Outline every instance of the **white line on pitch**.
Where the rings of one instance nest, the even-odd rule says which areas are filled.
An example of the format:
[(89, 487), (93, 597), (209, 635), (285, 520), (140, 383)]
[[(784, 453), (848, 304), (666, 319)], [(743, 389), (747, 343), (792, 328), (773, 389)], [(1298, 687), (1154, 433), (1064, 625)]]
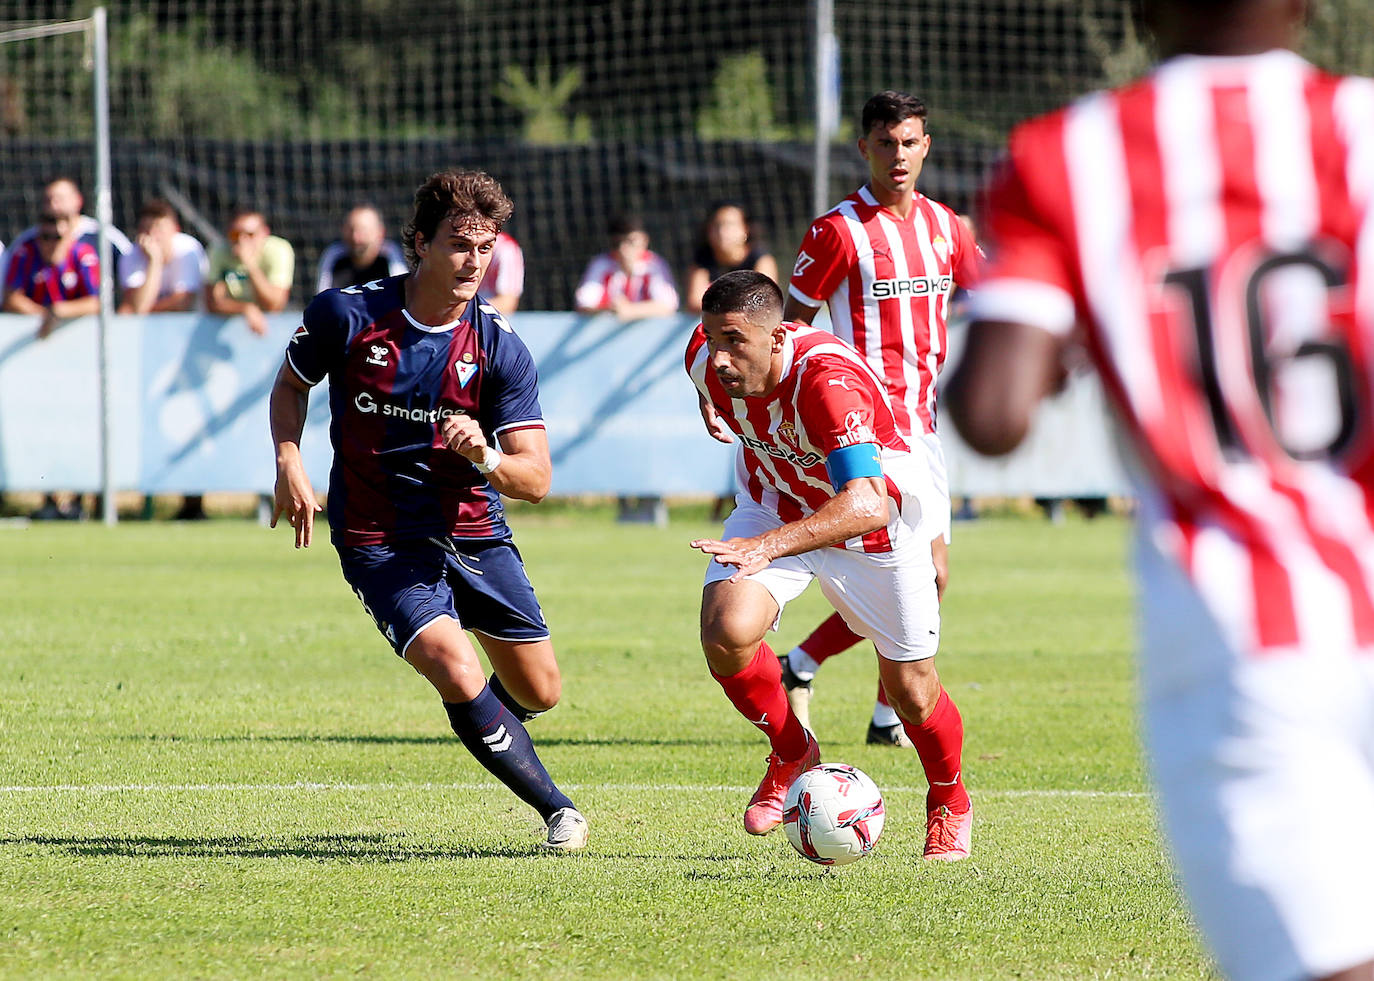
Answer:
[[(485, 790), (499, 788), (497, 783), (332, 783), (297, 782), (280, 784), (208, 783), (199, 784), (55, 785), (22, 785), (0, 786), (0, 793), (10, 795), (56, 793), (81, 794), (245, 792), (379, 792)], [(695, 793), (746, 793), (754, 790), (752, 786), (714, 784), (660, 784), (638, 783), (588, 784), (564, 784), (568, 790), (581, 791)], [(1147, 796), (1144, 792), (1064, 789), (1021, 789), (980, 791), (975, 789), (975, 796), (999, 798), (1139, 798)], [(889, 786), (884, 789), (894, 793), (925, 792), (925, 787)]]

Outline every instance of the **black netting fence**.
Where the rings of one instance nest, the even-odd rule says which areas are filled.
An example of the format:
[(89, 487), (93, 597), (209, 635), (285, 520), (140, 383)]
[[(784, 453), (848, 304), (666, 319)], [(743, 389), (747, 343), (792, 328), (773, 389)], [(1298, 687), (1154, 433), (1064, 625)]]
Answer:
[[(144, 199), (167, 196), (179, 207), (186, 231), (209, 240), (239, 204), (255, 204), (297, 249), (296, 304), (308, 300), (317, 260), (349, 206), (364, 199), (378, 204), (395, 235), (408, 212), (410, 192), (430, 171), (451, 165), (486, 169), (504, 182), (518, 206), (511, 229), (527, 251), (526, 309), (567, 309), (582, 265), (604, 246), (605, 221), (616, 210), (643, 214), (656, 248), (682, 276), (708, 203), (733, 198), (748, 204), (785, 271), (812, 211), (816, 29), (811, 5), (792, 3), (530, 0), (521, 4), (395, 0), (127, 0), (109, 5), (114, 215), (127, 230)], [(828, 200), (839, 199), (867, 175), (854, 147), (854, 117), (865, 98), (880, 87), (913, 90), (929, 103), (935, 143), (921, 186), (930, 195), (964, 208), (1011, 123), (1098, 85), (1138, 75), (1150, 59), (1122, 0), (1068, 2), (836, 0), (834, 21), (841, 52), (841, 127), (831, 145)], [(92, 185), (89, 48), (83, 35), (0, 42), (0, 241), (32, 223), (45, 179), (64, 172)], [(1311, 56), (1335, 68), (1374, 69), (1374, 33), (1366, 0), (1317, 2)], [(19, 24), (87, 17), (94, 4), (0, 0), (0, 33)]]

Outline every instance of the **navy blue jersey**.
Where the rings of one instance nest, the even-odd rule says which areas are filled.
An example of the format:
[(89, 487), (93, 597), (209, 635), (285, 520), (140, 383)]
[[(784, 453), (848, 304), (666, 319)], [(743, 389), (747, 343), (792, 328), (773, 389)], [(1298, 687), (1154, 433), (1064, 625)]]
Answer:
[(458, 412), (477, 418), (491, 445), (501, 433), (544, 426), (538, 399), (536, 371), (530, 353), (501, 314), (479, 297), (470, 302), (458, 322), (439, 328), (417, 324), (404, 309), (405, 275), (320, 294), (309, 304), (287, 350), (287, 364), (306, 384), (329, 378), (333, 459), (328, 499), (331, 538), (337, 546), (354, 546), (446, 535), (462, 538), (501, 538), (509, 535), (499, 494), (465, 457), (442, 446), (438, 433), (441, 420)]

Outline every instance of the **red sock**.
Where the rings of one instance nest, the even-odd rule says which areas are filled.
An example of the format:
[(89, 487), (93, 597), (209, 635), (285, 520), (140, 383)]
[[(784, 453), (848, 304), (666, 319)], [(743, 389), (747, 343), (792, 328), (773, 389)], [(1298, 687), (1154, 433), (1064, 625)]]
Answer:
[(877, 703), (887, 707), (891, 707), (883, 685), (881, 681), (879, 681), (877, 695), (876, 699)]
[(963, 725), (960, 712), (943, 687), (935, 709), (924, 722), (918, 725), (903, 720), (904, 729), (914, 745), (922, 763), (929, 785), (926, 809), (931, 810), (941, 805), (948, 806), (952, 812), (961, 813), (970, 808), (970, 801), (961, 776), (961, 757), (963, 738)]
[(722, 676), (712, 671), (713, 677), (720, 683), (726, 695), (739, 712), (767, 736), (775, 753), (785, 761), (800, 759), (807, 747), (807, 733), (791, 710), (781, 680), (781, 669), (776, 656), (767, 643), (762, 643), (751, 662), (742, 671), (730, 676)]
[(814, 630), (799, 646), (809, 656), (819, 665), (829, 658), (859, 643), (863, 638), (852, 631), (845, 622), (839, 613), (834, 613)]

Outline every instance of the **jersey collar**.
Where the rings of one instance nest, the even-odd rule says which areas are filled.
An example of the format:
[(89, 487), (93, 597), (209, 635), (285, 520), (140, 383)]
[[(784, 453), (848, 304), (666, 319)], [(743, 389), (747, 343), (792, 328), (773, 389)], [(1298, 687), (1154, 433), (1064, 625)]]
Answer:
[(425, 333), (436, 334), (450, 332), (470, 317), (469, 316), (474, 301), (469, 301), (462, 314), (453, 321), (442, 325), (434, 326), (424, 324), (415, 319), (403, 306), (402, 312), (407, 321), (415, 328)]

